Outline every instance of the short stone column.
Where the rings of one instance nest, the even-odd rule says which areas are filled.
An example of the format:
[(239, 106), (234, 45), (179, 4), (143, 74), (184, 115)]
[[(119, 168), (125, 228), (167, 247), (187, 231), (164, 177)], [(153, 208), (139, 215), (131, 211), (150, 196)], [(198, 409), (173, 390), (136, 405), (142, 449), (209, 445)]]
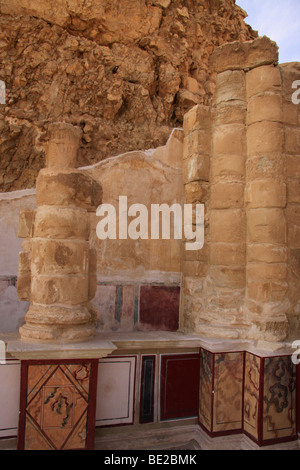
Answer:
[[(95, 313), (90, 303), (95, 289), (90, 285), (95, 277), (95, 251), (91, 251), (89, 245), (89, 211), (94, 210), (101, 203), (102, 191), (100, 185), (88, 176), (75, 169), (81, 133), (79, 128), (63, 123), (54, 123), (49, 128), (50, 135), (46, 151), (46, 168), (40, 171), (36, 183), (37, 209), (32, 227), (31, 249), (26, 251), (30, 256), (30, 272), (31, 276), (30, 297), (31, 304), (25, 318), (26, 324), (20, 328), (21, 339), (34, 340), (76, 342), (91, 338), (95, 331)], [(29, 256), (24, 256), (27, 263)], [(19, 272), (23, 272), (20, 266)]]

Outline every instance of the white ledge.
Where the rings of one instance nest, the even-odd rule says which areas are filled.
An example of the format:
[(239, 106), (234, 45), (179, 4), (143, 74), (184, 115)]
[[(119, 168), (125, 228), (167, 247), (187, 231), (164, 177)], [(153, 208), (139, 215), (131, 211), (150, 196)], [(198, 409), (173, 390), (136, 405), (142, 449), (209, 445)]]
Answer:
[(0, 334), (0, 341), (4, 342), (6, 346), (6, 356), (12, 358), (23, 360), (66, 359), (92, 359), (106, 357), (113, 353), (121, 353), (126, 354), (126, 351), (163, 350), (195, 350), (202, 348), (214, 353), (246, 352), (257, 355), (261, 357), (268, 357), (284, 355), (290, 355), (295, 351), (292, 347), (292, 343), (280, 343), (260, 342), (240, 339), (232, 339), (210, 338), (191, 333), (180, 332), (156, 331), (139, 331), (135, 332), (98, 332), (93, 339), (83, 342), (74, 343), (58, 342), (54, 343), (40, 342), (31, 342), (22, 340), (18, 334)]
[(75, 343), (57, 342), (58, 343), (36, 342), (31, 342), (22, 340), (19, 335), (0, 335), (0, 340), (4, 341), (6, 345), (6, 354), (7, 356), (22, 360), (67, 359), (95, 359), (108, 356), (110, 354), (117, 348), (113, 343), (101, 335), (97, 335), (92, 339), (88, 341)]

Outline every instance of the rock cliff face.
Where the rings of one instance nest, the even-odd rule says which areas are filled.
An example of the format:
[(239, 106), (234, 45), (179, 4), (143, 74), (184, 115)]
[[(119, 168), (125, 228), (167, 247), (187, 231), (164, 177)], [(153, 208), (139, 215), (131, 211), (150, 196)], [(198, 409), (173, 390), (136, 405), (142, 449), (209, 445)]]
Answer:
[(83, 130), (79, 159), (79, 165), (91, 164), (126, 151), (156, 147), (166, 143), (172, 128), (182, 126), (183, 114), (196, 104), (208, 104), (214, 89), (214, 76), (211, 71), (210, 60), (212, 51), (220, 45), (237, 40), (246, 41), (258, 35), (244, 23), (245, 12), (231, 0), (84, 0), (0, 0), (0, 79), (6, 82), (6, 105), (0, 105), (0, 192), (33, 187), (39, 170), (44, 164), (43, 138), (49, 122), (63, 121), (80, 126)]

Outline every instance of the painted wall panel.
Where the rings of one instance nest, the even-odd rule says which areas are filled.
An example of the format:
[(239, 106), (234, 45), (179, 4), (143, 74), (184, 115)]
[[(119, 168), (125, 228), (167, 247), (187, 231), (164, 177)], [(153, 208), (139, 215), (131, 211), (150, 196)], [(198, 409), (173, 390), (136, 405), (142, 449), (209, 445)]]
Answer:
[(65, 361), (21, 361), (21, 388), (20, 415), (18, 435), (18, 450), (66, 450), (93, 449), (94, 443), (95, 413), (97, 360), (88, 360), (83, 362), (79, 360)]
[(199, 420), (202, 425), (210, 432), (212, 429), (212, 401), (213, 379), (213, 365), (214, 359), (213, 354), (201, 348), (200, 353), (200, 379), (199, 402)]
[(260, 384), (261, 362), (260, 358), (250, 353), (246, 352), (245, 355), (245, 368), (244, 391), (244, 431), (245, 431), (256, 440), (258, 440), (259, 434), (259, 411), (260, 389)]
[(104, 426), (120, 424), (129, 424), (133, 423), (134, 413), (134, 401), (135, 379), (136, 357), (131, 355), (130, 357), (112, 357), (100, 360), (98, 367), (97, 401), (96, 412), (96, 426)]
[(19, 412), (20, 390), (20, 371), (21, 365), (19, 361), (12, 360), (0, 365), (0, 438), (17, 436), (18, 430)]
[(142, 356), (141, 375), (141, 381), (140, 404), (140, 423), (148, 423), (154, 421), (154, 404), (155, 396), (154, 398), (155, 386), (155, 356)]
[(238, 352), (236, 353), (229, 353), (215, 354), (214, 381), (214, 397), (213, 416), (213, 432), (222, 432), (232, 430), (237, 430), (242, 429), (242, 414), (243, 392), (243, 374), (244, 352)]
[(264, 379), (263, 402), (263, 440), (284, 438), (288, 437), (295, 436), (296, 432), (296, 411), (295, 407), (296, 397), (295, 391), (296, 383), (296, 366), (293, 364), (290, 356), (284, 356), (280, 357), (264, 358)]
[(177, 331), (179, 326), (180, 286), (157, 286), (151, 285), (149, 286), (141, 286), (140, 291), (140, 324), (141, 328), (146, 329), (170, 331)]
[(134, 318), (135, 296), (135, 290), (134, 286), (129, 285), (122, 287), (122, 294), (121, 315), (120, 322), (122, 331), (131, 331), (134, 327), (134, 323), (135, 319)]
[(198, 416), (199, 397), (199, 375), (200, 365), (199, 354), (187, 354), (175, 355), (161, 355), (160, 399), (160, 416), (161, 420), (186, 418), (187, 417), (194, 417)]
[(117, 293), (117, 286), (113, 285), (98, 285), (95, 296), (93, 300), (93, 303), (98, 310), (98, 321), (97, 328), (101, 331), (111, 331), (113, 328), (116, 329), (116, 315)]

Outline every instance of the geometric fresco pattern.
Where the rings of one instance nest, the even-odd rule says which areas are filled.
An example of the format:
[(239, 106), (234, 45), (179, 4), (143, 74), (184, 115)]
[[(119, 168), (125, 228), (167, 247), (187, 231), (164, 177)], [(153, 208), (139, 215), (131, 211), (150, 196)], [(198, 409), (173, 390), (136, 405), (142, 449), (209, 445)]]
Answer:
[(212, 432), (212, 419), (213, 387), (213, 380), (214, 358), (214, 354), (206, 350), (201, 348), (200, 353), (200, 378), (199, 401), (199, 421), (202, 426), (204, 426), (207, 431)]
[(91, 380), (93, 371), (92, 362), (73, 363), (23, 364), (22, 381), (23, 405), (21, 409), (19, 436), (19, 449), (32, 450), (63, 450), (88, 449), (90, 440), (90, 432), (93, 432), (94, 426), (89, 427), (92, 423), (92, 410), (96, 408), (91, 403), (91, 386), (96, 380)]
[(283, 356), (281, 357), (273, 357), (264, 359), (264, 385), (263, 408), (263, 440), (284, 438), (296, 435), (296, 366), (293, 364), (290, 356)]
[(236, 352), (212, 353), (201, 348), (200, 353), (200, 385), (199, 408), (199, 423), (211, 437), (236, 432), (243, 432), (260, 446), (282, 442), (297, 440), (296, 366), (293, 364), (291, 355), (263, 357), (247, 352)]
[(255, 440), (259, 440), (259, 417), (260, 391), (261, 369), (261, 359), (255, 355), (247, 352), (245, 355), (245, 370), (244, 393), (244, 428), (245, 432), (252, 436)]
[(214, 377), (213, 412), (213, 432), (222, 432), (232, 430), (242, 430), (243, 378), (244, 352), (235, 352), (229, 353), (215, 354)]

